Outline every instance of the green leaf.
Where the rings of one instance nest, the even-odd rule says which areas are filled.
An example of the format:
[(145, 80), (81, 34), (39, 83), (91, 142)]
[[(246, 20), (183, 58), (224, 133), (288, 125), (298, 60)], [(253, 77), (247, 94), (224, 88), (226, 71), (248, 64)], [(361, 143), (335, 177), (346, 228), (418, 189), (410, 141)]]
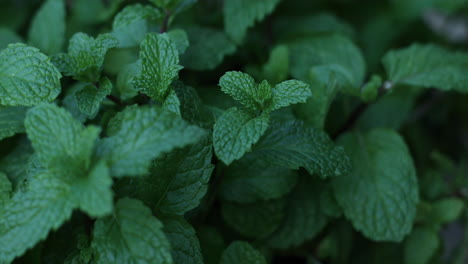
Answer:
[(262, 201), (251, 203), (239, 203), (223, 201), (221, 211), (224, 220), (227, 224), (241, 235), (246, 237), (260, 239), (265, 238), (279, 228), (285, 216), (286, 203), (284, 199), (275, 199), (277, 200)]
[(273, 123), (265, 134), (254, 147), (253, 150), (259, 158), (271, 164), (292, 169), (298, 169), (303, 166), (311, 175), (317, 174), (320, 178), (326, 178), (344, 175), (350, 170), (350, 162), (342, 147), (337, 147), (323, 131), (313, 128), (306, 127), (301, 121), (278, 121)]
[(241, 241), (234, 241), (226, 248), (221, 257), (220, 264), (237, 264), (241, 263), (258, 264), (266, 264), (267, 262), (262, 254), (254, 248), (247, 242)]
[(18, 36), (16, 32), (11, 29), (7, 27), (0, 26), (0, 50), (1, 50), (7, 47), (9, 43), (10, 44), (15, 43), (24, 42), (20, 36)]
[(17, 144), (14, 148), (10, 149), (9, 153), (5, 156), (0, 159), (0, 171), (5, 173), (8, 177), (14, 186), (14, 190), (17, 190), (28, 177), (28, 173), (30, 162), (32, 158), (33, 154), (33, 150), (31, 145), (27, 138), (23, 137)]
[(268, 80), (271, 84), (277, 84), (287, 79), (289, 72), (289, 50), (287, 46), (283, 45), (278, 45), (272, 49), (269, 59), (263, 67), (262, 70), (264, 78)]
[(25, 122), (26, 131), (42, 165), (49, 169), (62, 173), (64, 178), (85, 174), (87, 169), (90, 167), (91, 157), (94, 149), (94, 145), (99, 135), (100, 129), (96, 127), (89, 127), (85, 128), (82, 124), (73, 118), (71, 114), (62, 108), (52, 104), (42, 104), (28, 111)]
[(319, 181), (311, 179), (308, 177), (302, 177), (298, 182), (295, 188), (291, 193), (286, 202), (285, 209), (286, 209), (285, 216), (279, 227), (268, 239), (268, 244), (275, 248), (284, 249), (297, 246), (301, 244), (305, 241), (313, 239), (324, 226), (327, 222), (327, 218), (321, 205), (320, 201), (323, 185)]
[(30, 47), (24, 44), (11, 44), (5, 49), (0, 52), (0, 105), (11, 106), (16, 106), (20, 105), (27, 106), (32, 106), (44, 102), (53, 101), (59, 94), (61, 90), (60, 83), (61, 74), (57, 69), (50, 61), (48, 57), (41, 53), (36, 48)]
[(422, 227), (416, 227), (407, 238), (404, 243), (404, 264), (428, 264), (431, 259), (434, 255), (439, 247), (439, 238), (438, 234), (434, 231), (430, 229)]
[(416, 206), (418, 202), (418, 188), (415, 169), (412, 158), (404, 141), (395, 131), (383, 129), (376, 129), (364, 134), (357, 132), (351, 132), (341, 137), (339, 142), (344, 145), (345, 149), (352, 161), (353, 168), (351, 173), (342, 177), (338, 177), (333, 180), (333, 189), (338, 202), (343, 209), (346, 217), (351, 220), (353, 226), (367, 237), (376, 241), (391, 241), (400, 242), (411, 230), (416, 212)]
[(224, 23), (225, 29), (228, 35), (238, 44), (242, 42), (247, 32), (248, 28), (252, 27), (257, 21), (263, 20), (266, 16), (272, 12), (280, 1), (278, 0), (262, 0), (258, 1), (242, 0), (232, 0), (224, 3), (223, 8), (224, 19)]
[(199, 96), (196, 90), (192, 87), (185, 85), (180, 82), (174, 84), (174, 89), (180, 102), (180, 107), (181, 117), (185, 120), (193, 124), (207, 129), (212, 129), (214, 122), (214, 115), (202, 101)]
[(265, 104), (270, 100), (272, 95), (271, 88), (267, 82), (262, 83), (261, 85), (257, 85), (255, 81), (251, 76), (247, 74), (242, 72), (231, 71), (226, 73), (220, 78), (219, 82), (219, 86), (221, 86), (221, 90), (235, 99), (251, 110), (262, 110)]
[(37, 176), (30, 180), (28, 190), (16, 193), (4, 206), (0, 208), (0, 249), (0, 262), (10, 263), (15, 257), (20, 256), (28, 249), (32, 247), (38, 242), (46, 238), (49, 232), (56, 229), (65, 221), (70, 218), (73, 207), (72, 201), (68, 198), (69, 190), (69, 186), (49, 175), (45, 174)]
[(132, 106), (127, 108), (116, 116), (119, 125), (115, 132), (112, 136), (104, 139), (100, 142), (98, 152), (100, 156), (106, 158), (109, 162), (112, 176), (118, 177), (125, 176), (136, 176), (144, 174), (148, 171), (151, 161), (162, 154), (198, 141), (205, 133), (205, 131), (195, 126), (190, 125), (175, 115), (166, 111), (153, 107), (140, 107)]
[(133, 4), (135, 5), (128, 5), (118, 13), (115, 17), (113, 21), (112, 28), (113, 34), (117, 39), (119, 43), (118, 46), (120, 48), (125, 48), (138, 46), (148, 32), (149, 30), (149, 21), (153, 21), (158, 19), (162, 17), (161, 12), (157, 9), (149, 5)]
[(124, 100), (132, 98), (138, 95), (138, 92), (133, 83), (133, 78), (141, 74), (141, 63), (142, 62), (138, 61), (134, 63), (128, 64), (122, 68), (123, 69), (118, 72), (116, 87), (120, 94), (120, 99)]
[(312, 96), (312, 94), (308, 84), (297, 80), (289, 80), (281, 83), (275, 86), (272, 90), (272, 97), (271, 102), (265, 109), (265, 111), (273, 111), (280, 108), (294, 104), (301, 103), (305, 103), (307, 99)]
[(182, 215), (198, 206), (201, 200), (205, 195), (208, 189), (208, 183), (214, 167), (211, 163), (212, 157), (212, 145), (209, 135), (206, 135), (198, 142), (180, 149), (175, 150), (155, 160), (149, 174), (143, 177), (133, 179), (123, 179), (116, 184), (117, 191), (122, 196), (130, 196), (141, 200), (150, 206), (153, 210), (171, 214)]
[(179, 116), (181, 115), (180, 110), (180, 102), (175, 91), (171, 89), (168, 95), (164, 101), (162, 105), (162, 107), (163, 109), (178, 115)]
[(227, 110), (219, 117), (214, 126), (213, 137), (214, 149), (216, 154), (224, 163), (228, 165), (237, 159), (241, 158), (245, 153), (251, 149), (251, 146), (257, 142), (267, 129), (269, 124), (269, 117), (267, 114), (263, 114), (257, 117), (245, 110), (234, 107)]
[(99, 109), (101, 103), (106, 97), (106, 96), (110, 94), (112, 89), (112, 84), (110, 80), (106, 77), (105, 77), (100, 80), (99, 86), (97, 87), (91, 84), (85, 86), (79, 91), (75, 93), (76, 98), (79, 110), (83, 113), (91, 117), (96, 115)]
[(468, 92), (466, 84), (468, 78), (466, 74), (468, 71), (468, 53), (462, 52), (453, 52), (438, 46), (432, 45), (426, 45), (414, 44), (406, 48), (392, 51), (386, 54), (383, 59), (383, 64), (390, 80), (395, 84), (403, 84), (426, 87), (432, 87), (443, 90), (453, 90), (461, 92)]
[(352, 41), (347, 38), (340, 35), (325, 35), (296, 41), (289, 45), (290, 51), (291, 71), (291, 75), (295, 78), (302, 80), (309, 80), (311, 67), (316, 79), (327, 83), (330, 79), (330, 75), (334, 75), (336, 79), (341, 91), (355, 95), (359, 95), (362, 83), (363, 83), (366, 71), (366, 65), (360, 50)]
[(376, 99), (378, 95), (380, 87), (382, 86), (382, 79), (380, 76), (376, 75), (372, 75), (371, 79), (362, 87), (361, 92), (361, 97), (364, 102), (368, 102), (372, 101)]
[(66, 23), (65, 18), (65, 5), (64, 0), (46, 0), (35, 15), (29, 28), (28, 39), (29, 44), (38, 48), (43, 52), (47, 54), (54, 54), (61, 51), (65, 40), (65, 27)]
[(185, 30), (179, 29), (173, 29), (167, 33), (172, 42), (176, 47), (179, 55), (181, 55), (185, 53), (190, 44), (189, 41), (188, 36)]
[(230, 40), (224, 32), (213, 28), (196, 26), (191, 26), (186, 29), (190, 45), (181, 58), (181, 64), (185, 67), (189, 69), (202, 71), (203, 70), (211, 70), (215, 68), (220, 64), (221, 64), (225, 56), (235, 53), (236, 48), (235, 44)]
[(170, 84), (178, 75), (178, 73), (183, 67), (179, 65), (179, 58), (176, 46), (171, 41), (167, 34), (148, 33), (145, 37), (140, 46), (140, 57), (142, 64), (142, 70), (141, 75), (135, 77), (133, 83), (136, 88), (156, 100), (163, 102), (168, 95), (170, 90)]
[(27, 107), (18, 106), (14, 107), (4, 107), (0, 106), (0, 140), (15, 135), (15, 134), (24, 132), (24, 121), (26, 113), (28, 109)]
[(263, 162), (255, 153), (249, 153), (240, 160), (228, 167), (223, 175), (219, 189), (220, 196), (225, 200), (243, 203), (251, 203), (260, 200), (267, 200), (279, 198), (290, 192), (294, 187), (297, 181), (298, 177), (296, 173), (290, 169), (277, 166), (273, 164)]
[(12, 190), (12, 185), (6, 174), (5, 174), (2, 172), (0, 172), (0, 208), (5, 207), (3, 206), (7, 203), (11, 196)]
[(431, 212), (430, 217), (430, 222), (443, 223), (447, 223), (452, 222), (459, 218), (463, 212), (465, 206), (463, 200), (456, 198), (444, 198), (433, 203)]
[(170, 264), (174, 263), (171, 256), (170, 245), (162, 229), (163, 227), (162, 223), (152, 215), (151, 210), (140, 201), (132, 199), (124, 198), (117, 201), (114, 212), (112, 215), (105, 218), (101, 218), (96, 221), (93, 231), (93, 238), (91, 246), (94, 251), (96, 259), (94, 259), (95, 263), (108, 263), (117, 261), (123, 263), (153, 263)]
[(177, 216), (166, 216), (162, 218), (164, 226), (163, 230), (165, 234), (171, 245), (171, 253), (175, 264), (203, 264), (203, 257), (201, 253), (200, 243), (193, 228), (183, 217)]
[(111, 34), (101, 34), (96, 39), (84, 33), (79, 32), (74, 34), (69, 41), (68, 52), (67, 54), (61, 53), (53, 57), (53, 61), (65, 75), (70, 76), (77, 80), (92, 83), (97, 82), (100, 78), (103, 66), (105, 56), (108, 50), (117, 46), (118, 44), (116, 37)]

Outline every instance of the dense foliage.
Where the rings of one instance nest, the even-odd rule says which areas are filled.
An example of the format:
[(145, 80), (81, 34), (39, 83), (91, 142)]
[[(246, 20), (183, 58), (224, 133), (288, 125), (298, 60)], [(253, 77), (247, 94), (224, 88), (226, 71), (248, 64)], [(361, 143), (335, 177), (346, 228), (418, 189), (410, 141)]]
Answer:
[(468, 72), (468, 2), (459, 0), (129, 0), (0, 0), (0, 263), (128, 263), (185, 264), (348, 263), (459, 264), (468, 263)]

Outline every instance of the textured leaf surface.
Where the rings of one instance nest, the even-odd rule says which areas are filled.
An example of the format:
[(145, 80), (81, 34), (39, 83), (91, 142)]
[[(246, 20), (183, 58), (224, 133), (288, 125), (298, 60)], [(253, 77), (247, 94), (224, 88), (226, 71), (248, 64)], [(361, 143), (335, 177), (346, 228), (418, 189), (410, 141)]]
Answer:
[(27, 107), (18, 106), (16, 107), (4, 107), (0, 106), (0, 140), (14, 135), (18, 133), (24, 132), (24, 121), (26, 113), (28, 109)]
[(142, 62), (142, 70), (141, 75), (135, 77), (134, 82), (134, 86), (141, 91), (156, 100), (164, 101), (169, 92), (169, 86), (178, 73), (183, 68), (179, 64), (179, 58), (176, 46), (174, 45), (166, 34), (161, 34), (151, 33), (146, 35), (140, 46), (140, 58)]
[(281, 83), (272, 88), (272, 101), (265, 110), (268, 111), (272, 111), (292, 104), (301, 103), (305, 103), (307, 99), (313, 95), (309, 87), (309, 85), (301, 81), (295, 80), (289, 80)]
[(260, 0), (256, 1), (244, 0), (233, 0), (227, 1), (224, 5), (223, 14), (224, 12), (224, 23), (225, 29), (228, 34), (235, 42), (240, 43), (244, 38), (246, 34), (248, 29), (255, 24), (255, 22), (263, 20), (264, 17), (272, 12), (280, 1), (278, 0)]
[(49, 175), (39, 175), (29, 183), (28, 190), (16, 193), (9, 202), (4, 205), (0, 210), (0, 249), (0, 261), (8, 263), (16, 257), (21, 255), (28, 249), (32, 247), (38, 242), (46, 238), (49, 231), (57, 229), (61, 224), (71, 216), (73, 204), (69, 198), (68, 200), (69, 187), (61, 181), (55, 179)]
[(210, 70), (215, 68), (223, 61), (224, 57), (233, 53), (236, 49), (235, 45), (227, 36), (224, 32), (214, 29), (206, 27), (192, 26), (187, 29), (187, 32), (190, 44), (187, 50), (181, 58), (181, 64), (188, 69), (199, 70)]
[(60, 171), (66, 178), (72, 175), (83, 174), (88, 167), (89, 169), (91, 155), (93, 151), (95, 143), (101, 129), (94, 127), (85, 128), (83, 125), (73, 118), (71, 114), (62, 108), (52, 104), (42, 104), (30, 110), (26, 115), (25, 125), (28, 136), (43, 166), (56, 171)]
[(284, 249), (297, 246), (308, 240), (312, 239), (325, 225), (327, 220), (320, 203), (320, 197), (322, 185), (318, 181), (310, 179), (310, 177), (302, 177), (288, 198), (285, 208), (286, 210), (284, 219), (279, 228), (268, 238), (268, 244), (275, 248)]
[(171, 245), (171, 253), (175, 264), (202, 264), (204, 263), (199, 241), (193, 228), (183, 217), (175, 216), (166, 216), (162, 219), (164, 226), (163, 230), (165, 234)]
[(6, 174), (2, 172), (0, 172), (0, 208), (4, 206), (4, 205), (10, 198), (12, 190), (12, 185)]
[(352, 94), (359, 95), (361, 86), (364, 80), (366, 69), (365, 62), (361, 52), (355, 44), (347, 38), (339, 35), (323, 35), (294, 42), (289, 45), (290, 50), (291, 68), (291, 73), (294, 78), (308, 81), (311, 68), (315, 74), (317, 79), (321, 80), (325, 83), (329, 81), (330, 76), (334, 76), (337, 80), (340, 89)]
[(251, 149), (252, 144), (256, 143), (267, 129), (269, 124), (269, 115), (264, 114), (257, 117), (243, 109), (239, 109), (235, 107), (224, 112), (214, 125), (213, 138), (215, 153), (225, 164), (230, 164), (235, 160), (241, 158), (245, 153)]
[(101, 103), (106, 97), (106, 96), (110, 94), (112, 89), (112, 83), (108, 78), (104, 78), (100, 80), (99, 87), (90, 84), (85, 86), (79, 91), (75, 93), (76, 98), (79, 110), (85, 114), (89, 116), (94, 116), (97, 112)]
[(11, 149), (9, 153), (0, 160), (0, 171), (6, 174), (10, 180), (16, 190), (28, 176), (28, 169), (30, 161), (34, 151), (31, 146), (30, 142), (25, 137), (19, 141), (15, 147)]
[(226, 248), (221, 257), (220, 264), (237, 264), (241, 263), (258, 264), (265, 264), (267, 263), (263, 255), (248, 243), (243, 241), (234, 241)]
[(228, 225), (243, 236), (251, 238), (256, 238), (258, 239), (265, 238), (276, 230), (281, 224), (285, 215), (285, 206), (286, 204), (284, 199), (275, 199), (277, 200), (262, 201), (251, 203), (222, 202), (222, 206), (221, 211), (223, 218)]
[(257, 85), (254, 79), (249, 75), (245, 73), (241, 72), (232, 71), (226, 73), (220, 78), (219, 83), (221, 89), (224, 93), (228, 94), (248, 108), (254, 110), (261, 110), (266, 102), (268, 102), (271, 98), (271, 90), (270, 86), (266, 83), (261, 83), (264, 85)]
[(394, 130), (376, 129), (364, 134), (357, 132), (345, 134), (340, 140), (352, 161), (353, 169), (349, 174), (334, 179), (333, 184), (334, 192), (338, 202), (343, 209), (346, 217), (350, 219), (356, 229), (362, 232), (366, 237), (378, 241), (401, 241), (411, 230), (416, 211), (416, 207), (418, 200), (418, 189), (414, 164), (403, 139)]
[(257, 157), (255, 153), (249, 153), (240, 160), (228, 167), (222, 178), (219, 191), (222, 198), (229, 201), (233, 201), (243, 203), (249, 203), (261, 200), (268, 200), (278, 198), (286, 194), (292, 190), (297, 181), (297, 173), (287, 168), (279, 167), (274, 164), (266, 163)]
[(152, 215), (151, 210), (140, 201), (132, 199), (125, 198), (117, 201), (114, 213), (109, 217), (98, 219), (95, 224), (93, 232), (93, 239), (91, 245), (95, 252), (96, 256), (96, 263), (155, 263), (168, 264), (173, 263), (169, 242), (164, 234), (162, 223)]
[(197, 142), (205, 133), (201, 128), (191, 125), (173, 114), (155, 107), (127, 107), (124, 111), (118, 114), (114, 119), (118, 120), (119, 125), (114, 134), (110, 137), (103, 139), (100, 143), (99, 154), (109, 160), (112, 176), (137, 176), (146, 173), (149, 169), (151, 160), (155, 159), (163, 153)]
[(265, 134), (254, 147), (253, 150), (259, 158), (267, 162), (292, 169), (297, 169), (302, 166), (311, 174), (317, 174), (320, 178), (325, 178), (344, 175), (350, 170), (350, 162), (342, 147), (337, 147), (323, 131), (313, 128), (309, 128), (299, 121), (282, 121), (273, 123)]
[(140, 178), (132, 179), (124, 179), (116, 184), (117, 193), (140, 199), (150, 206), (154, 210), (172, 214), (181, 215), (198, 206), (201, 200), (204, 196), (208, 188), (208, 182), (214, 167), (211, 163), (212, 157), (212, 149), (210, 137), (206, 135), (198, 142), (180, 149), (175, 150), (159, 158), (154, 162), (149, 175)]
[(60, 82), (61, 75), (57, 68), (51, 63), (49, 58), (43, 54), (37, 49), (23, 44), (11, 44), (5, 49), (0, 52), (0, 105), (15, 106), (19, 105), (30, 106), (43, 102), (53, 101), (61, 91)]
[(60, 52), (65, 41), (65, 27), (66, 23), (65, 18), (65, 5), (64, 0), (46, 0), (44, 3), (35, 15), (32, 21), (32, 23), (29, 29), (29, 44), (40, 49), (43, 52), (47, 54), (54, 54)]
[(415, 44), (409, 47), (387, 53), (383, 59), (383, 64), (391, 82), (411, 85), (437, 88), (443, 90), (454, 90), (462, 92), (468, 92), (468, 87), (466, 84), (468, 80), (467, 74), (468, 72), (468, 53), (458, 52), (452, 52), (440, 47), (433, 45), (425, 45)]

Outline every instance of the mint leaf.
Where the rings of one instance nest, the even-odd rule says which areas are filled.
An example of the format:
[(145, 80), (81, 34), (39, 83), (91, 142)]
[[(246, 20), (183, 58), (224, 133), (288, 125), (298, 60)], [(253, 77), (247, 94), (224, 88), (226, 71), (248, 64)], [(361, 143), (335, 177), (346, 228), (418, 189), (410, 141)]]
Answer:
[(226, 73), (221, 77), (219, 81), (219, 85), (224, 93), (228, 94), (248, 108), (252, 110), (262, 110), (264, 106), (271, 98), (271, 88), (268, 83), (262, 83), (261, 85), (257, 85), (254, 79), (250, 75), (240, 72), (232, 71)]
[(213, 141), (215, 153), (224, 163), (228, 165), (237, 159), (241, 158), (245, 153), (251, 149), (251, 146), (257, 142), (267, 129), (269, 124), (269, 116), (265, 114), (256, 117), (256, 116), (245, 110), (234, 107), (229, 109), (223, 113), (215, 123), (213, 133)]
[(208, 183), (214, 167), (211, 163), (212, 157), (212, 149), (210, 137), (207, 135), (201, 138), (199, 142), (173, 151), (162, 156), (155, 160), (148, 175), (134, 179), (123, 179), (116, 183), (117, 192), (122, 196), (130, 196), (141, 200), (150, 206), (153, 210), (171, 214), (182, 215), (198, 206), (201, 200), (205, 195), (208, 189)]
[(283, 45), (278, 45), (271, 50), (270, 56), (266, 64), (262, 68), (263, 75), (265, 79), (267, 79), (270, 83), (275, 84), (279, 83), (286, 80), (288, 76), (289, 72), (289, 50), (287, 46)]
[(367, 237), (376, 241), (401, 241), (411, 230), (415, 216), (418, 199), (418, 189), (414, 164), (404, 141), (395, 131), (383, 129), (374, 129), (367, 133), (351, 132), (343, 136), (340, 140), (352, 161), (353, 169), (348, 175), (335, 178), (332, 183), (337, 201), (343, 209), (346, 217), (351, 220), (353, 226)]
[(241, 263), (262, 264), (266, 264), (267, 262), (262, 254), (254, 248), (248, 243), (243, 241), (234, 241), (226, 248), (221, 257), (220, 264), (234, 264)]
[(222, 201), (221, 213), (225, 222), (232, 228), (240, 234), (246, 237), (260, 239), (265, 238), (276, 230), (281, 224), (285, 216), (286, 203), (284, 199), (274, 199), (276, 200), (260, 201), (252, 203), (241, 203)]
[(388, 52), (384, 57), (382, 61), (390, 80), (394, 83), (428, 87), (432, 87), (443, 90), (453, 90), (461, 92), (468, 92), (466, 85), (467, 79), (466, 75), (468, 54), (463, 52), (452, 52), (438, 46), (432, 45), (426, 45), (414, 44), (406, 48)]
[(132, 176), (136, 176), (144, 174), (148, 171), (151, 161), (162, 154), (198, 141), (205, 133), (205, 131), (195, 126), (190, 125), (173, 114), (155, 107), (138, 107), (132, 106), (126, 108), (123, 112), (119, 113), (117, 118), (119, 126), (111, 137), (103, 139), (99, 144), (98, 150), (99, 156), (103, 157), (108, 160), (111, 169), (111, 173), (113, 177)]
[(448, 223), (454, 221), (461, 216), (465, 207), (463, 200), (456, 198), (446, 198), (435, 201), (432, 205), (430, 216), (430, 221), (438, 223)]
[(25, 122), (25, 126), (28, 137), (31, 141), (34, 148), (42, 165), (51, 170), (64, 174), (63, 177), (69, 177), (72, 175), (83, 175), (90, 166), (91, 160), (91, 155), (94, 149), (94, 145), (101, 130), (96, 127), (85, 127), (71, 116), (72, 115), (64, 109), (52, 104), (42, 104), (28, 111)]
[(431, 258), (433, 257), (440, 245), (438, 234), (434, 231), (430, 229), (423, 227), (416, 227), (407, 238), (404, 243), (404, 264), (425, 264), (430, 263)]
[(336, 79), (341, 91), (355, 95), (359, 95), (361, 86), (364, 80), (366, 69), (365, 61), (358, 47), (349, 39), (340, 35), (320, 35), (312, 38), (304, 39), (296, 41), (290, 44), (291, 74), (293, 77), (301, 80), (309, 80), (311, 67), (316, 79), (326, 82), (330, 79), (330, 75), (334, 75)]
[(301, 121), (288, 121), (274, 122), (263, 136), (254, 147), (253, 150), (260, 159), (271, 164), (274, 164), (292, 169), (298, 169), (303, 166), (311, 175), (315, 174), (322, 178), (326, 178), (344, 175), (350, 170), (350, 162), (342, 147), (337, 147), (323, 131), (313, 128), (306, 127)]
[(119, 43), (118, 46), (120, 48), (125, 48), (138, 46), (148, 32), (149, 30), (149, 21), (157, 20), (162, 17), (161, 12), (157, 9), (149, 5), (133, 4), (135, 5), (128, 5), (117, 14), (114, 19), (112, 24), (112, 28), (113, 34), (117, 39)]
[(152, 215), (151, 210), (140, 201), (132, 199), (125, 198), (117, 201), (114, 212), (111, 216), (97, 220), (93, 230), (93, 238), (91, 246), (94, 251), (96, 259), (96, 263), (109, 263), (117, 260), (126, 263), (155, 263), (168, 264), (173, 263), (170, 250), (170, 245), (162, 229), (163, 225), (157, 218)]
[(148, 33), (145, 37), (140, 46), (140, 57), (142, 64), (142, 70), (141, 75), (135, 77), (133, 83), (136, 88), (152, 98), (161, 102), (164, 102), (170, 91), (170, 83), (178, 76), (178, 72), (183, 68), (179, 64), (179, 58), (176, 46), (172, 43), (167, 34)]
[(14, 107), (4, 107), (0, 106), (0, 140), (5, 138), (10, 137), (18, 133), (24, 132), (24, 119), (28, 108), (20, 106)]
[(249, 203), (261, 200), (267, 200), (279, 198), (290, 192), (294, 187), (298, 178), (297, 174), (293, 171), (287, 168), (279, 167), (274, 164), (264, 162), (254, 153), (249, 153), (240, 160), (235, 162), (230, 166), (226, 170), (221, 181), (219, 188), (221, 198), (230, 201), (245, 203)]
[(202, 71), (203, 70), (211, 70), (215, 68), (220, 64), (221, 64), (225, 56), (232, 54), (236, 49), (235, 45), (224, 32), (213, 28), (196, 26), (191, 26), (185, 30), (187, 30), (188, 39), (190, 44), (186, 51), (181, 58), (181, 64), (185, 67), (189, 69)]
[(165, 234), (171, 245), (171, 252), (174, 263), (179, 264), (202, 264), (204, 263), (199, 241), (193, 228), (183, 217), (177, 216), (164, 216), (162, 219), (164, 225), (163, 229)]
[(101, 34), (96, 39), (84, 33), (79, 32), (73, 35), (69, 42), (68, 53), (60, 53), (53, 57), (54, 64), (67, 76), (71, 76), (75, 79), (80, 81), (92, 83), (97, 82), (100, 78), (104, 61), (104, 58), (108, 50), (117, 46), (118, 44), (116, 37), (111, 34)]
[(327, 218), (323, 211), (320, 201), (323, 185), (322, 183), (309, 177), (301, 177), (298, 183), (286, 202), (285, 209), (286, 209), (284, 218), (279, 227), (268, 239), (268, 244), (275, 248), (284, 249), (297, 246), (308, 240), (314, 238), (317, 234), (324, 227), (327, 222)]
[(272, 96), (271, 103), (266, 107), (265, 111), (273, 111), (280, 108), (293, 104), (300, 103), (305, 103), (307, 99), (312, 96), (312, 94), (308, 84), (297, 80), (289, 80), (281, 83), (272, 88)]
[(29, 28), (28, 39), (29, 44), (38, 48), (43, 52), (47, 54), (54, 54), (61, 51), (65, 40), (65, 5), (64, 0), (46, 0), (35, 15)]
[(53, 101), (59, 94), (61, 89), (60, 84), (61, 75), (55, 66), (51, 63), (49, 58), (43, 54), (37, 49), (23, 44), (11, 44), (5, 49), (0, 51), (0, 105), (9, 106), (16, 106), (20, 105), (27, 106), (32, 106), (44, 102)]
[(5, 174), (2, 172), (0, 172), (0, 208), (4, 206), (10, 198), (12, 190), (12, 185), (6, 174)]
[(106, 76), (99, 81), (99, 87), (90, 84), (83, 87), (82, 89), (75, 93), (77, 104), (80, 111), (85, 114), (92, 117), (96, 115), (99, 109), (101, 103), (106, 97), (106, 96), (110, 94), (112, 89), (112, 83)]
[(265, 16), (266, 16), (272, 12), (280, 1), (278, 0), (263, 0), (259, 1), (239, 0), (231, 0), (233, 1), (228, 1), (223, 5), (224, 23), (225, 29), (228, 35), (238, 44), (242, 42), (247, 32), (248, 28), (252, 27), (255, 23), (255, 22), (263, 20)]
[(20, 36), (18, 36), (16, 32), (11, 29), (6, 27), (0, 26), (0, 50), (1, 50), (7, 47), (8, 45), (9, 44), (21, 42), (24, 42)]
[(141, 62), (137, 60), (137, 62), (125, 65), (118, 74), (116, 83), (116, 87), (120, 94), (120, 99), (124, 100), (132, 98), (138, 95), (138, 92), (134, 86), (133, 81), (134, 77), (141, 74)]
[(33, 154), (33, 150), (31, 145), (27, 138), (23, 137), (17, 144), (14, 148), (10, 149), (10, 152), (5, 156), (0, 159), (0, 171), (6, 174), (10, 180), (14, 187), (14, 190), (17, 190), (28, 177), (28, 173), (30, 162), (32, 158)]
[(70, 218), (73, 207), (72, 201), (68, 198), (69, 186), (47, 174), (41, 174), (31, 179), (27, 190), (16, 193), (6, 204), (0, 208), (0, 249), (0, 261), (7, 263), (11, 262), (14, 258), (21, 255), (28, 249), (32, 247), (38, 242), (45, 239), (50, 230), (55, 230), (65, 221)]
[(207, 129), (212, 129), (214, 122), (214, 115), (206, 105), (204, 105), (196, 90), (192, 87), (183, 84), (179, 82), (180, 83), (175, 83), (174, 88), (180, 103), (180, 107), (181, 117), (185, 120), (193, 124)]
[(169, 37), (176, 47), (179, 55), (180, 55), (184, 54), (187, 49), (190, 45), (186, 31), (181, 29), (176, 29), (172, 30), (167, 33)]

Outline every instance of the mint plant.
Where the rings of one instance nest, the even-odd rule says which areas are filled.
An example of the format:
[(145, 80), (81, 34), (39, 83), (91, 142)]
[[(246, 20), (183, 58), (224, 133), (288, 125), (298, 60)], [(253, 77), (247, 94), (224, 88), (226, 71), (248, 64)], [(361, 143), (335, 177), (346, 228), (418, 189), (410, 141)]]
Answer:
[(346, 263), (461, 264), (468, 262), (468, 159), (467, 130), (468, 98), (467, 5), (466, 1), (274, 0), (135, 0), (44, 0), (24, 1), (2, 0), (0, 6), (0, 263), (119, 263), (208, 264)]

